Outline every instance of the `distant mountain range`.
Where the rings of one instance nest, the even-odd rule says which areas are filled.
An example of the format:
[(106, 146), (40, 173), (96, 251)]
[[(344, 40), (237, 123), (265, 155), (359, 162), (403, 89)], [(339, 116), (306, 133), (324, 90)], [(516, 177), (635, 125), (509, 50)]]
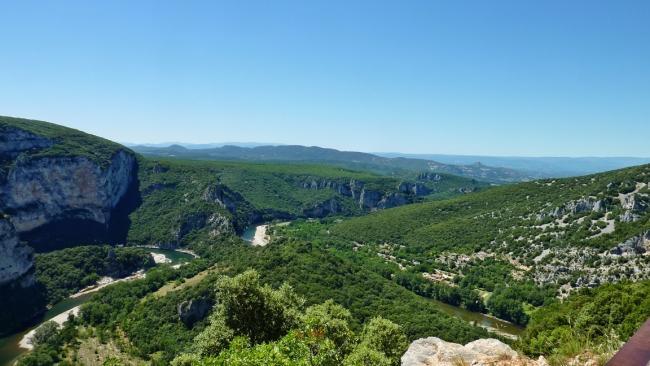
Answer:
[(393, 176), (404, 176), (415, 175), (422, 172), (435, 172), (451, 174), (491, 183), (507, 183), (530, 180), (536, 177), (513, 169), (486, 166), (482, 164), (456, 165), (452, 164), (445, 164), (431, 160), (397, 157), (393, 158), (380, 156), (361, 152), (343, 151), (327, 148), (290, 145), (245, 147), (229, 145), (210, 148), (189, 148), (177, 144), (164, 147), (137, 145), (129, 147), (144, 155), (151, 156), (206, 160), (267, 161), (275, 161), (334, 165), (357, 170), (363, 170)]
[(486, 165), (514, 169), (538, 177), (564, 177), (584, 175), (602, 172), (650, 163), (650, 157), (545, 157), (489, 156), (467, 155), (423, 154), (383, 153), (375, 153), (376, 155), (393, 158), (398, 157), (432, 160), (447, 164), (473, 164), (479, 162)]
[(414, 172), (431, 171), (453, 174), (493, 183), (506, 183), (553, 177), (579, 176), (650, 163), (650, 158), (634, 157), (532, 157), (428, 154), (384, 153), (370, 153), (347, 151), (311, 146), (267, 144), (252, 142), (243, 143), (216, 143), (198, 144), (176, 143), (146, 144), (138, 145), (128, 144), (132, 149), (145, 155), (206, 160), (284, 161), (285, 162), (305, 162), (337, 165), (352, 169), (366, 170), (388, 175), (408, 175)]
[(140, 146), (145, 147), (162, 148), (171, 146), (176, 145), (184, 147), (188, 149), (207, 149), (226, 146), (230, 146), (249, 147), (249, 148), (261, 146), (278, 146), (284, 144), (257, 142), (232, 142), (210, 143), (193, 143), (173, 142), (151, 143), (137, 143), (121, 142), (124, 146), (133, 147)]

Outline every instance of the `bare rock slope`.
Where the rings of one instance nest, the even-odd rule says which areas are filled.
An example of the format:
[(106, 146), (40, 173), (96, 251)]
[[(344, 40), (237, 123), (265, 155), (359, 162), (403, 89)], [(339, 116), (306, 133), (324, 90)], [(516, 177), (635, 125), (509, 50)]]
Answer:
[(465, 345), (447, 342), (435, 337), (417, 339), (409, 347), (406, 353), (401, 357), (401, 366), (454, 366), (461, 365), (484, 366), (500, 365), (509, 366), (548, 366), (546, 360), (542, 358), (535, 360), (520, 355), (509, 346), (496, 339), (480, 339), (469, 343)]

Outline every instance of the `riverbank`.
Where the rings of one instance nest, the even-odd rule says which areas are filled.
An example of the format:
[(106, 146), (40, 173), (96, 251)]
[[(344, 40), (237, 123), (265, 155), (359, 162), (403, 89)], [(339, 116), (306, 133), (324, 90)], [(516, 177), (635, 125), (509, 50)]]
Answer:
[(151, 252), (151, 254), (156, 264), (163, 264), (170, 263), (171, 261), (166, 255), (157, 253)]
[[(183, 248), (169, 249), (161, 248), (160, 246), (152, 245), (138, 245), (134, 247), (141, 248), (152, 249), (156, 250), (165, 251), (176, 252), (181, 253), (188, 254), (194, 257), (195, 258), (200, 258), (200, 256), (196, 254), (196, 253), (189, 249)], [(151, 252), (153, 256), (155, 252)]]
[(260, 225), (256, 227), (255, 233), (253, 239), (250, 243), (254, 246), (263, 246), (267, 245), (269, 241), (269, 237), (267, 234), (268, 225)]
[[(98, 291), (105, 287), (121, 281), (129, 281), (144, 277), (144, 271), (139, 271), (127, 277), (119, 279), (115, 279), (110, 277), (103, 277), (94, 285), (85, 288), (47, 309), (42, 319), (41, 323), (51, 320), (57, 317), (64, 323), (67, 319), (69, 311), (80, 306), (91, 298)], [(41, 324), (0, 338), (0, 365), (12, 365), (23, 354), (28, 351), (29, 347), (23, 339), (33, 336), (33, 331)], [(156, 253), (163, 254), (166, 258), (171, 260), (170, 264), (175, 268), (190, 261), (198, 256), (189, 250), (181, 249), (177, 250), (165, 249), (160, 249), (156, 247), (150, 247), (151, 251)]]
[(241, 235), (240, 237), (245, 241), (251, 243), (252, 246), (263, 246), (267, 245), (270, 241), (270, 237), (269, 230), (276, 226), (287, 226), (292, 222), (280, 222), (278, 223), (274, 223), (264, 224), (253, 226), (247, 227)]
[[(80, 305), (79, 305), (71, 309), (55, 316), (49, 320), (61, 326), (67, 321), (70, 315), (78, 316), (80, 308)], [(32, 342), (32, 339), (36, 332), (40, 327), (39, 326), (26, 333), (18, 343), (19, 347), (27, 350), (31, 350), (35, 347)]]
[(69, 297), (74, 298), (78, 297), (94, 292), (98, 291), (105, 287), (118, 282), (127, 281), (143, 278), (145, 277), (144, 270), (140, 270), (129, 276), (123, 278), (117, 279), (110, 277), (104, 277), (99, 280), (96, 284), (85, 288), (74, 294)]
[(435, 303), (442, 312), (461, 319), (473, 325), (483, 328), (492, 333), (512, 340), (517, 340), (523, 332), (525, 328), (491, 315), (478, 312), (473, 312), (460, 307), (444, 303), (440, 301), (432, 299), (427, 299), (431, 302)]

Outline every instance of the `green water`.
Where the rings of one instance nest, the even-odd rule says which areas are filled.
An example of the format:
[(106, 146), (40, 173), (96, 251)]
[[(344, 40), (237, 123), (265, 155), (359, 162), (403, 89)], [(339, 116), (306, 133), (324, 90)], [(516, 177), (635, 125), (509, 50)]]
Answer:
[(171, 260), (171, 265), (175, 264), (187, 262), (193, 259), (195, 257), (188, 253), (181, 252), (173, 250), (161, 249), (147, 248), (149, 252), (159, 254), (164, 254), (167, 258)]
[(256, 231), (256, 227), (258, 226), (249, 226), (247, 227), (246, 227), (241, 235), (241, 238), (245, 241), (250, 243), (251, 242), (252, 242)]
[[(19, 347), (19, 343), (23, 336), (42, 323), (53, 318), (57, 315), (69, 310), (88, 301), (95, 293), (88, 293), (75, 298), (68, 298), (52, 306), (44, 315), (37, 325), (0, 339), (0, 365), (10, 365), (22, 354), (27, 351)], [(163, 254), (170, 259), (172, 265), (189, 261), (194, 258), (191, 254), (180, 252), (174, 250), (147, 248), (151, 253)]]
[(465, 309), (438, 301), (430, 299), (430, 301), (436, 304), (441, 311), (449, 315), (457, 317), (479, 326), (507, 334), (511, 336), (520, 336), (524, 329), (524, 328), (503, 320), (488, 316), (480, 313), (469, 311)]
[(68, 298), (56, 304), (45, 313), (39, 324), (22, 331), (0, 339), (0, 365), (9, 365), (21, 354), (26, 351), (18, 346), (18, 345), (23, 336), (36, 327), (41, 323), (51, 319), (57, 315), (69, 310), (85, 302), (90, 299), (93, 293), (89, 293), (75, 298)]

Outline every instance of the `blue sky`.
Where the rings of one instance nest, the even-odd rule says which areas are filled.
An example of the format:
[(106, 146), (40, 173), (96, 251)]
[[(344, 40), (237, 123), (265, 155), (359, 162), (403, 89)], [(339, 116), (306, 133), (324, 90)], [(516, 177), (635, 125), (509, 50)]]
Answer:
[(258, 1), (58, 1), (0, 0), (0, 114), (41, 119), (63, 124), (119, 141), (140, 142), (182, 141), (187, 142), (257, 141), (326, 146), (348, 150), (497, 155), (610, 156), (623, 155), (650, 156), (650, 1)]

